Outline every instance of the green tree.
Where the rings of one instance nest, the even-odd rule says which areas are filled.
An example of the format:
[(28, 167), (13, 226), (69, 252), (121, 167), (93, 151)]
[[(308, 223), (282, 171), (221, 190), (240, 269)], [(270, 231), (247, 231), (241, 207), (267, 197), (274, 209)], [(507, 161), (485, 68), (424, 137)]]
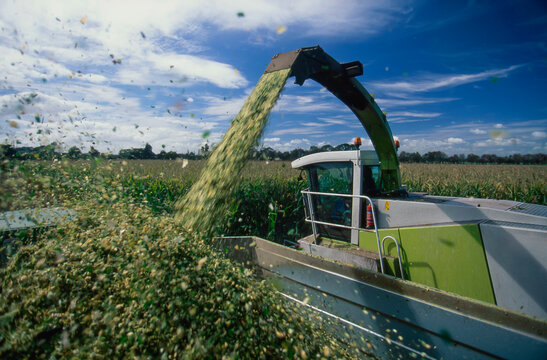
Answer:
[(152, 150), (152, 146), (149, 144), (147, 142), (143, 150), (141, 159), (154, 159), (155, 157), (155, 155), (153, 151)]
[(71, 159), (78, 159), (82, 157), (82, 153), (80, 149), (78, 147), (74, 146), (67, 151), (67, 157)]
[(100, 152), (96, 150), (92, 145), (88, 153), (88, 157), (92, 158), (96, 158), (100, 156)]
[(5, 159), (14, 158), (16, 155), (16, 151), (14, 147), (8, 144), (3, 144), (1, 145), (0, 146), (0, 159)]
[(466, 162), (469, 163), (475, 163), (479, 162), (480, 158), (478, 155), (471, 153), (467, 155)]

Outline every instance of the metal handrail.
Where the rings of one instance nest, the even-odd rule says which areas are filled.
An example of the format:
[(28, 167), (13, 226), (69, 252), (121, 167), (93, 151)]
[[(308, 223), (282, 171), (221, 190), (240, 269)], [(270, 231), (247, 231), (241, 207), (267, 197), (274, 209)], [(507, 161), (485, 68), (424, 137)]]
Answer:
[(319, 221), (314, 219), (315, 217), (313, 212), (313, 208), (311, 200), (311, 195), (329, 196), (333, 196), (351, 198), (357, 198), (364, 199), (371, 204), (373, 219), (374, 229), (376, 237), (380, 260), (380, 264), (381, 272), (385, 275), (385, 271), (383, 261), (383, 252), (379, 237), (378, 227), (376, 217), (375, 210), (375, 206), (371, 198), (363, 195), (343, 194), (334, 193), (314, 192), (307, 190), (301, 190), (302, 195), (306, 194), (308, 199), (308, 205), (310, 208), (310, 217), (309, 221), (306, 217), (305, 221), (312, 223), (312, 227), (314, 235), (314, 243), (316, 243), (317, 237), (317, 232), (314, 224), (319, 224), (336, 227), (348, 229), (361, 230), (367, 230), (369, 229), (344, 225), (325, 222)]
[(390, 239), (392, 239), (395, 243), (396, 246), (399, 263), (401, 273), (401, 277), (404, 281), (405, 280), (402, 263), (402, 259), (400, 251), (400, 247), (398, 242), (397, 239), (392, 236), (388, 236), (390, 235), (383, 237), (381, 245), (383, 251), (384, 247), (384, 241), (389, 238)]

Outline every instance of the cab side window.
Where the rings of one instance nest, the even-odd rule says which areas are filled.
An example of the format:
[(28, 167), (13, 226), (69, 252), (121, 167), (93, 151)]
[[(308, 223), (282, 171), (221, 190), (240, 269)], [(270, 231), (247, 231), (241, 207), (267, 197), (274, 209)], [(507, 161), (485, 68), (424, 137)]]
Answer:
[(379, 166), (376, 165), (372, 166), (363, 166), (363, 189), (362, 193), (365, 195), (375, 195), (380, 192), (381, 188), (381, 179)]

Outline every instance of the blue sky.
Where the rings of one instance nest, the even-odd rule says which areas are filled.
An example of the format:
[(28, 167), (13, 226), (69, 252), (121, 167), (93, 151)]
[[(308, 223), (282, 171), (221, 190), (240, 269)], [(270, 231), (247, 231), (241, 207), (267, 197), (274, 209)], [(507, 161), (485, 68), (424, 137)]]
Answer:
[[(449, 154), (487, 153), (506, 154), (547, 152), (547, 4), (541, 1), (304, 1), (19, 1), (5, 0), (0, 3), (0, 141), (20, 146), (39, 145), (57, 141), (65, 150), (74, 145), (87, 151), (91, 145), (103, 152), (118, 152), (120, 148), (141, 147), (148, 142), (154, 150), (197, 151), (204, 143), (217, 144), (274, 54), (318, 44), (339, 62), (358, 60), (364, 64), (364, 75), (358, 78), (386, 112), (393, 134), (401, 143), (401, 151), (420, 152), (439, 150)], [(309, 79), (301, 88), (290, 79), (274, 110), (260, 145), (283, 150), (349, 142), (356, 136), (367, 138), (365, 131), (351, 112), (329, 92)]]

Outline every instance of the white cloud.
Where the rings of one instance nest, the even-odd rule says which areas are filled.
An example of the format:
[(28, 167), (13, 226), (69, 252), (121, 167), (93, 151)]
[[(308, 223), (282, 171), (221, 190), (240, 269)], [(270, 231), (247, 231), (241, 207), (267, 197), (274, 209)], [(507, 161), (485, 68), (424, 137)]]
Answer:
[[(294, 1), (284, 0), (274, 2), (250, 0), (235, 0), (228, 2), (220, 0), (203, 2), (167, 0), (155, 3), (142, 0), (134, 0), (129, 6), (124, 2), (101, 1), (45, 3), (41, 1), (27, 1), (23, 4), (13, 5), (5, 2), (2, 10), (11, 12), (17, 17), (22, 17), (26, 14), (40, 14), (45, 21), (54, 20), (56, 16), (61, 20), (57, 27), (65, 27), (72, 24), (80, 26), (79, 20), (82, 16), (87, 15), (87, 21), (84, 27), (100, 31), (102, 24), (108, 24), (111, 34), (110, 44), (115, 45), (128, 33), (138, 34), (142, 30), (148, 39), (163, 34), (172, 34), (178, 29), (183, 29), (187, 32), (203, 32), (207, 30), (205, 24), (212, 24), (219, 29), (245, 31), (265, 30), (276, 34), (278, 25), (288, 27), (288, 34), (294, 26), (305, 30), (308, 35), (325, 35), (330, 36), (357, 32), (363, 36), (377, 33), (386, 25), (405, 13), (408, 1), (363, 2), (347, 0), (342, 7), (336, 3), (323, 3), (319, 6), (315, 1), (309, 0)], [(40, 24), (34, 24), (34, 28), (41, 28)], [(240, 11), (245, 16), (239, 17)]]
[(349, 112), (349, 110), (338, 100), (332, 97), (326, 101), (323, 99), (325, 95), (296, 95), (282, 94), (273, 109), (274, 112), (312, 113), (323, 111), (334, 111), (332, 112), (340, 111)]
[(532, 137), (538, 139), (543, 139), (547, 138), (547, 133), (544, 131), (536, 131), (532, 132)]
[(464, 140), (460, 138), (450, 137), (447, 139), (447, 143), (450, 144), (461, 144), (465, 142)]
[[(220, 87), (235, 88), (245, 86), (248, 82), (233, 66), (203, 57), (184, 53), (184, 41), (177, 32), (183, 29), (192, 34), (192, 25), (188, 17), (183, 21), (176, 20), (187, 15), (185, 7), (180, 8), (177, 2), (151, 5), (145, 2), (132, 3), (131, 15), (123, 3), (101, 2), (85, 4), (34, 2), (20, 3), (1, 2), (0, 13), (12, 15), (0, 19), (3, 58), (0, 62), (1, 72), (12, 74), (6, 81), (8, 86), (21, 86), (26, 81), (45, 79), (49, 80), (56, 76), (64, 77), (80, 70), (84, 75), (90, 72), (85, 68), (103, 67), (106, 72), (114, 75), (107, 78), (125, 84), (148, 85), (153, 83), (188, 82), (205, 81)], [(99, 74), (90, 74), (81, 78), (96, 82), (106, 81), (106, 77)], [(176, 44), (176, 52), (167, 49), (164, 43), (170, 41)], [(78, 21), (85, 13), (88, 19), (85, 25)], [(140, 32), (148, 32), (149, 38), (143, 39)], [(121, 59), (121, 64), (111, 64), (116, 59)], [(195, 5), (181, 4), (191, 8)]]
[[(45, 142), (60, 142), (67, 148), (74, 146), (86, 148), (92, 145), (102, 151), (110, 150), (117, 151), (122, 148), (142, 145), (148, 141), (152, 145), (169, 141), (174, 143), (173, 147), (181, 151), (196, 150), (203, 141), (202, 134), (204, 130), (214, 130), (208, 139), (211, 142), (218, 142), (222, 135), (216, 122), (205, 121), (190, 117), (169, 116), (164, 112), (149, 108), (145, 110), (141, 106), (140, 99), (121, 96), (122, 90), (108, 86), (91, 84), (82, 89), (80, 84), (70, 83), (63, 87), (63, 93), (56, 93), (52, 91), (48, 94), (41, 92), (24, 92), (0, 96), (0, 127), (3, 133), (9, 134), (12, 140), (19, 140), (22, 146)], [(8, 127), (8, 122), (15, 120), (19, 126), (18, 128)], [(36, 123), (35, 114), (39, 115), (41, 123)], [(83, 92), (86, 96), (84, 100), (78, 98)], [(158, 116), (157, 112), (163, 112), (166, 116)], [(16, 116), (20, 116), (21, 120), (16, 120)], [(155, 145), (155, 150), (161, 150)]]
[[(368, 2), (354, 1), (346, 1), (343, 7), (336, 3), (322, 2), (319, 7), (316, 2), (309, 0), (298, 1), (284, 0), (274, 2), (245, 0), (247, 1), (209, 1), (208, 6), (200, 3), (192, 8), (180, 9), (187, 13), (181, 17), (191, 20), (197, 18), (210, 22), (222, 29), (239, 30), (264, 30), (275, 34), (279, 25), (289, 28), (285, 34), (291, 34), (291, 28), (296, 28), (300, 31), (292, 33), (298, 36), (331, 36), (357, 32), (363, 36), (369, 36), (376, 33), (386, 25), (395, 20), (397, 16), (402, 15), (405, 8), (405, 2), (401, 1)], [(244, 12), (243, 18), (235, 15), (240, 12)], [(365, 17), (369, 21), (362, 21)]]
[(328, 127), (332, 126), (336, 129), (351, 127), (352, 128), (361, 128), (362, 126), (358, 119), (352, 114), (351, 116), (345, 116), (323, 117), (319, 117), (314, 121), (306, 122), (302, 122), (299, 124), (303, 126), (316, 127)]
[(489, 70), (474, 74), (457, 74), (453, 75), (437, 74), (425, 75), (411, 81), (381, 82), (373, 82), (370, 86), (383, 90), (388, 91), (411, 92), (409, 93), (420, 92), (425, 92), (444, 88), (448, 88), (485, 80), (494, 77), (507, 77), (509, 73), (523, 66), (524, 65), (514, 65), (506, 68)]
[(482, 135), (487, 134), (487, 131), (481, 129), (475, 128), (473, 129), (471, 129), (470, 132), (476, 135)]
[(241, 97), (228, 99), (211, 96), (203, 96), (199, 99), (205, 101), (205, 106), (203, 110), (203, 115), (211, 116), (216, 119), (220, 120), (224, 120), (234, 118), (238, 114), (244, 103), (247, 97), (247, 95)]
[(11, 119), (19, 115), (19, 117), (33, 121), (36, 114), (43, 118), (57, 120), (68, 118), (68, 116), (76, 117), (82, 112), (93, 111), (94, 105), (83, 101), (65, 99), (38, 92), (21, 92), (21, 93), (5, 95), (0, 96), (0, 103), (2, 107), (0, 110), (0, 119)]
[(34, 55), (25, 55), (14, 49), (7, 46), (0, 45), (0, 53), (2, 53), (0, 60), (0, 72), (5, 75), (0, 79), (0, 83), (3, 88), (14, 88), (25, 87), (35, 81), (51, 80), (57, 77), (66, 78), (73, 73), (65, 66), (55, 62), (47, 58), (40, 58)]
[(396, 112), (387, 113), (387, 120), (391, 123), (409, 123), (416, 122), (429, 121), (443, 114), (441, 113), (414, 112), (404, 111)]
[(411, 123), (429, 121), (433, 119), (424, 119), (410, 118), (394, 117), (388, 117), (387, 120), (391, 123)]
[(491, 138), (484, 141), (480, 141), (476, 143), (475, 142), (475, 146), (480, 147), (486, 147), (493, 148), (494, 146), (509, 147), (519, 145), (523, 143), (521, 139), (513, 137), (514, 138)]
[[(434, 137), (430, 138), (418, 137), (414, 138), (410, 138), (404, 135), (400, 139), (401, 146), (400, 151), (425, 153), (431, 151), (442, 151), (448, 153), (457, 153), (468, 152), (469, 150), (465, 140), (455, 137), (450, 137), (444, 140), (434, 140)], [(464, 148), (458, 147), (459, 146), (464, 146)]]
[(322, 117), (318, 118), (318, 119), (325, 122), (326, 124), (331, 125), (337, 125), (350, 126), (354, 125), (355, 122), (357, 122), (357, 119), (348, 120), (339, 118), (320, 118)]
[(171, 53), (150, 53), (140, 58), (132, 58), (121, 66), (113, 79), (123, 84), (147, 85), (155, 83), (167, 85), (171, 83), (185, 84), (186, 85), (198, 81), (205, 81), (223, 88), (239, 88), (247, 85), (248, 81), (231, 65), (205, 59), (197, 56)]
[(314, 128), (311, 126), (307, 126), (309, 127), (297, 127), (285, 129), (281, 129), (273, 131), (270, 133), (274, 136), (291, 135), (316, 135), (325, 136), (329, 133), (322, 129)]
[(439, 113), (430, 113), (422, 112), (418, 113), (414, 112), (405, 111), (401, 112), (392, 112), (387, 115), (399, 117), (411, 117), (430, 118), (434, 118), (439, 116), (443, 114)]
[[(311, 146), (314, 145), (309, 139), (305, 138), (292, 139), (287, 141), (283, 141), (279, 138), (268, 138), (263, 140), (263, 145), (266, 147), (270, 147), (276, 150), (283, 151), (288, 151), (296, 148), (300, 148), (307, 149)], [(320, 142), (315, 145), (318, 146), (322, 146), (318, 144), (325, 144)]]
[(329, 125), (325, 123), (307, 122), (303, 122), (299, 124), (307, 127), (322, 127), (327, 126)]
[(405, 98), (407, 99), (393, 98), (377, 98), (376, 101), (382, 108), (387, 109), (393, 107), (400, 107), (398, 106), (404, 107), (438, 103), (447, 102), (458, 100), (457, 98), (442, 98), (420, 99), (411, 99)]
[(504, 128), (504, 125), (500, 123), (498, 123), (494, 125), (494, 128), (499, 129)]

